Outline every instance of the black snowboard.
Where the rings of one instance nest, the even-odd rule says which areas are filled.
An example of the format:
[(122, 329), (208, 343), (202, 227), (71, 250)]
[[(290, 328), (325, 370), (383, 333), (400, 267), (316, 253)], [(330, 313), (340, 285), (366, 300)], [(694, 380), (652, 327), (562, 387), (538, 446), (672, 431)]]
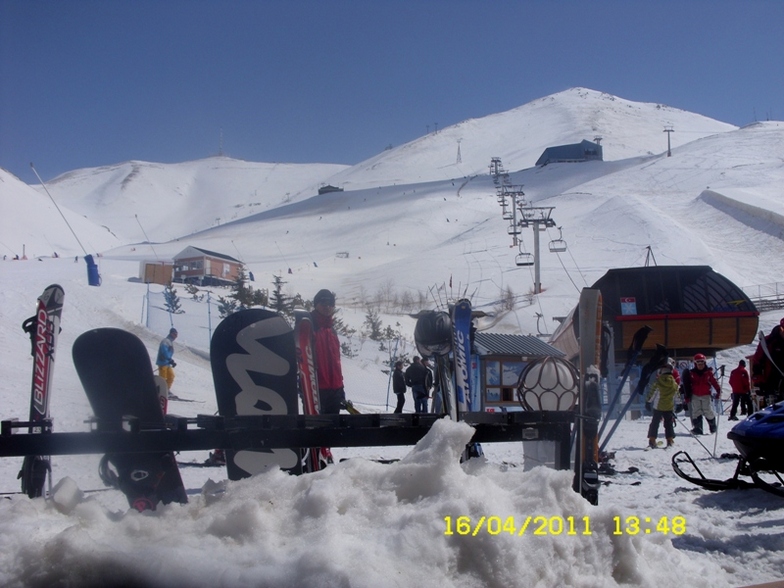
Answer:
[[(223, 417), (298, 414), (296, 351), (293, 332), (287, 321), (277, 313), (263, 309), (250, 309), (237, 312), (224, 319), (217, 327), (211, 341), (210, 356), (219, 412)], [(302, 474), (302, 452), (300, 448), (255, 449), (221, 448), (225, 450), (229, 480), (236, 480), (248, 477), (272, 467), (278, 467), (291, 473)]]
[[(164, 420), (148, 352), (141, 340), (130, 332), (114, 328), (99, 328), (84, 333), (77, 338), (73, 347), (74, 365), (91, 404), (100, 430), (109, 431), (121, 430), (123, 417), (132, 416), (137, 418), (142, 428), (164, 428)], [(173, 452), (135, 454), (113, 454), (105, 456), (101, 463), (101, 476), (104, 482), (121, 490), (126, 496), (130, 505), (140, 511), (154, 510), (159, 502), (166, 504), (173, 502), (186, 503), (187, 497)], [(107, 468), (107, 461), (115, 468), (116, 474)]]

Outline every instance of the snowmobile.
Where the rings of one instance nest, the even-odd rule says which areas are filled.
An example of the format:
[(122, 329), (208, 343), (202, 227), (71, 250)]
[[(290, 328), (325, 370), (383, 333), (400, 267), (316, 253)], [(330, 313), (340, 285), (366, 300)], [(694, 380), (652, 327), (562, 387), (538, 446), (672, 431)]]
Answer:
[[(780, 402), (755, 413), (736, 425), (727, 435), (734, 443), (740, 454), (740, 458), (733, 477), (725, 480), (711, 479), (705, 476), (687, 452), (681, 451), (672, 456), (672, 466), (676, 474), (688, 481), (709, 490), (744, 489), (759, 488), (784, 498), (784, 480), (781, 476), (784, 471), (784, 402)], [(751, 478), (752, 482), (739, 478), (746, 475)], [(684, 472), (684, 465), (694, 473)]]

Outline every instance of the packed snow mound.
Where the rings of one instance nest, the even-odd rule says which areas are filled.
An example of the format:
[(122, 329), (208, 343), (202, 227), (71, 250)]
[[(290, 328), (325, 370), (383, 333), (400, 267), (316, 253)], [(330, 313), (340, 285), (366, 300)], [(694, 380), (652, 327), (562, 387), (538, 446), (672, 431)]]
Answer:
[[(571, 489), (572, 472), (538, 468), (529, 472), (509, 470), (479, 459), (460, 466), (458, 456), (473, 434), (470, 426), (445, 419), (437, 422), (406, 458), (388, 466), (356, 457), (309, 476), (290, 476), (276, 469), (243, 481), (205, 485), (201, 495), (191, 497), (190, 504), (162, 506), (155, 512), (109, 512), (92, 497), (84, 498), (71, 479), (59, 483), (52, 502), (17, 496), (0, 504), (0, 581), (7, 586), (39, 585), (258, 586), (415, 586), (424, 584), (473, 587), (540, 586), (601, 586), (683, 584), (710, 587), (702, 569), (663, 537), (615, 536), (612, 507), (592, 507)], [(28, 525), (33, 516), (36, 528), (20, 535), (17, 530)], [(458, 517), (468, 517), (470, 529), (456, 526)]]

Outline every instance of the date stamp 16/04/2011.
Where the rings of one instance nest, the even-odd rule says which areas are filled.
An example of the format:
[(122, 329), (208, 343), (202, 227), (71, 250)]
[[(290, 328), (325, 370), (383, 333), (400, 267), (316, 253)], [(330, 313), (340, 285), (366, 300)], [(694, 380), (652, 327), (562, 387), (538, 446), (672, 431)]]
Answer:
[[(527, 534), (535, 536), (593, 536), (590, 516), (577, 517), (571, 516), (539, 516), (529, 515), (521, 518), (513, 516), (502, 517), (498, 516), (481, 516), (478, 520), (468, 516), (444, 517), (445, 528), (444, 535), (477, 536), (481, 534), (494, 535), (506, 534), (521, 537)], [(613, 516), (613, 535), (633, 535), (643, 534), (682, 535), (686, 533), (686, 518), (680, 515), (671, 517), (648, 517), (632, 515), (630, 516)]]

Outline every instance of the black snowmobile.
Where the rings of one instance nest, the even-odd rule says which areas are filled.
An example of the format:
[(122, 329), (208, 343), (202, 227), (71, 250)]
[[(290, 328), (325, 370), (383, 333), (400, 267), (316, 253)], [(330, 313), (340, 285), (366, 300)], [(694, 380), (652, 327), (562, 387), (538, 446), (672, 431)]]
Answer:
[[(733, 477), (725, 480), (712, 479), (705, 477), (689, 454), (683, 451), (676, 453), (672, 458), (672, 466), (676, 474), (690, 482), (710, 490), (742, 489), (759, 488), (784, 498), (784, 480), (781, 476), (784, 471), (784, 402), (779, 402), (756, 413), (736, 425), (727, 435), (734, 443), (740, 454), (740, 458)], [(752, 482), (739, 478), (746, 475), (751, 478)], [(684, 465), (693, 472), (688, 474), (683, 469)]]

